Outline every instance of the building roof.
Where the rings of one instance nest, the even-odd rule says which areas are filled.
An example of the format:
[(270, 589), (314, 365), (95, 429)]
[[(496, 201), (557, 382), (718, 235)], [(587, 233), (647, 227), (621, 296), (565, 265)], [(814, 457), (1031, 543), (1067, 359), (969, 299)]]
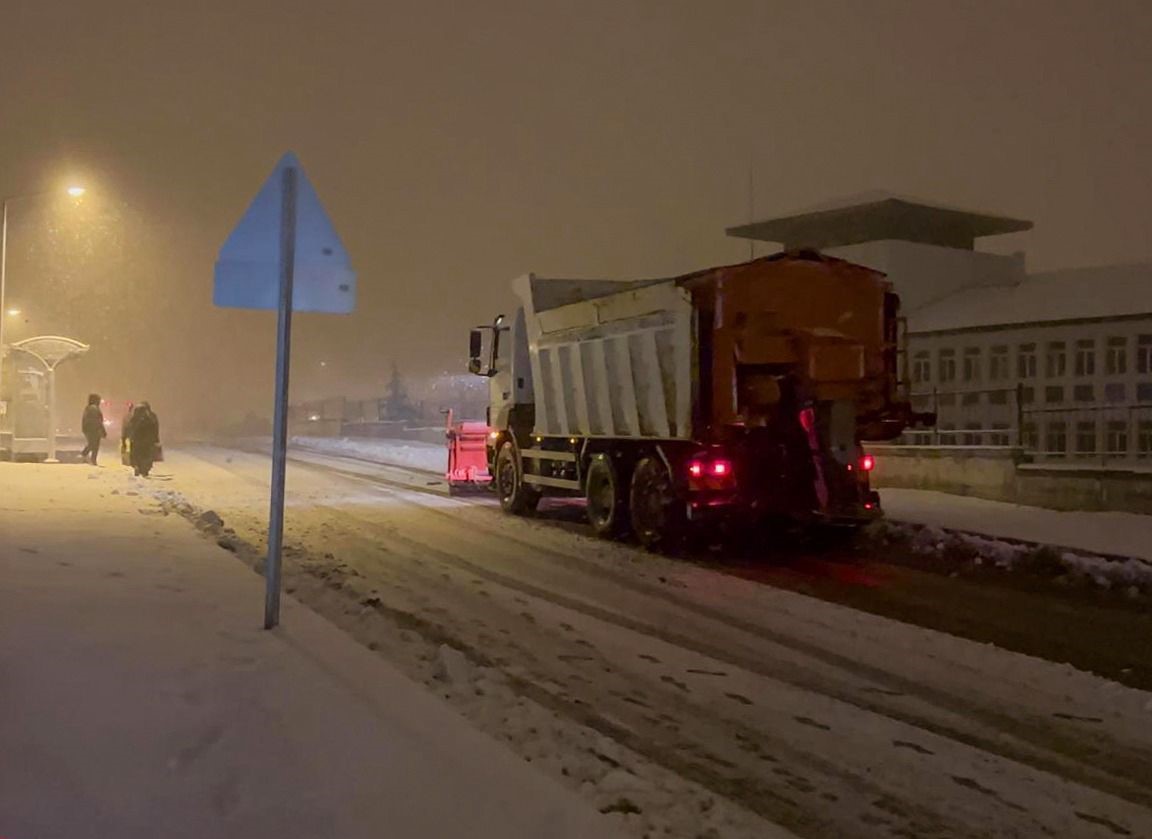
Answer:
[(947, 207), (913, 198), (882, 192), (871, 192), (840, 199), (793, 214), (730, 228), (726, 231), (729, 236), (780, 243), (788, 250), (804, 248), (829, 248), (880, 240), (899, 240), (973, 250), (975, 238), (1027, 230), (1033, 226), (1029, 221)]
[(1017, 285), (966, 288), (916, 310), (909, 315), (909, 331), (915, 333), (922, 333), (1091, 319), (1152, 315), (1152, 263), (1070, 269), (1034, 274)]

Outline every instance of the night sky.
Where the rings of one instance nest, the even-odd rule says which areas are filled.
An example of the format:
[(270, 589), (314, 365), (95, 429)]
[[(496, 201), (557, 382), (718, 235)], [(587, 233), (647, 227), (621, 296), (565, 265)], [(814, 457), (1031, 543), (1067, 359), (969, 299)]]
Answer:
[(1034, 220), (1036, 230), (983, 243), (997, 251), (1027, 250), (1031, 268), (1152, 260), (1152, 61), (1152, 5), (1144, 0), (997, 2), (660, 1), (275, 3), (42, 2), (6, 3), (0, 27), (0, 194), (10, 195), (82, 180), (90, 191), (79, 204), (54, 197), (12, 204), (8, 303), (25, 311), (8, 337), (61, 332), (92, 343), (92, 353), (61, 376), (68, 400), (93, 387), (115, 397), (148, 398), (171, 424), (193, 428), (255, 409), (267, 414), (271, 397), (274, 315), (213, 309), (212, 268), (218, 248), (281, 153), (296, 150), (327, 206), (359, 271), (359, 309), (351, 317), (303, 316), (297, 321), (294, 398), (379, 392), (395, 360), (410, 377), (464, 366), (468, 327), (512, 306), (508, 283), (517, 274), (621, 277), (665, 275), (747, 257), (748, 243), (724, 237), (724, 228), (749, 219), (749, 166), (753, 166), (756, 217), (784, 213), (840, 196), (879, 188)]

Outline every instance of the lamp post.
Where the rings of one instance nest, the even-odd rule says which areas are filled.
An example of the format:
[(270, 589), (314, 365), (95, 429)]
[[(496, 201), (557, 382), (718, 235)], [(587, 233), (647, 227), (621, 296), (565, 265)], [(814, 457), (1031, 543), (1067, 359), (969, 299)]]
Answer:
[[(7, 251), (9, 204), (18, 200), (34, 199), (50, 193), (50, 190), (4, 197), (2, 201), (2, 219), (0, 219), (0, 400), (3, 400), (3, 362), (5, 346), (4, 338), (6, 317), (8, 313), (5, 307), (6, 291), (6, 273)], [(67, 194), (75, 198), (82, 197), (87, 190), (82, 186), (74, 185), (67, 188)]]

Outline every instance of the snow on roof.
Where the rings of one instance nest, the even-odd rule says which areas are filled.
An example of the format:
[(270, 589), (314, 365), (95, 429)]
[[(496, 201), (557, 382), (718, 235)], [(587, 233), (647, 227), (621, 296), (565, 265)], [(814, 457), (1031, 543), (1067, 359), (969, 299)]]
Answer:
[(934, 332), (985, 327), (1152, 314), (1152, 263), (1069, 269), (1033, 274), (1017, 285), (967, 288), (925, 306), (909, 314), (909, 331), (916, 333)]

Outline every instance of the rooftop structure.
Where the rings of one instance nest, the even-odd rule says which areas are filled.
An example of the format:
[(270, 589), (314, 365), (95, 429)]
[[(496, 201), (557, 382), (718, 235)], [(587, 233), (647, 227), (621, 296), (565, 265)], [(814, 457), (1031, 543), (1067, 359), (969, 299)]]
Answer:
[(825, 249), (881, 240), (905, 241), (973, 251), (975, 240), (982, 237), (1029, 230), (1033, 225), (1030, 221), (936, 205), (914, 198), (874, 192), (846, 198), (794, 214), (728, 228), (726, 232), (731, 236), (781, 244), (788, 250), (807, 248)]

